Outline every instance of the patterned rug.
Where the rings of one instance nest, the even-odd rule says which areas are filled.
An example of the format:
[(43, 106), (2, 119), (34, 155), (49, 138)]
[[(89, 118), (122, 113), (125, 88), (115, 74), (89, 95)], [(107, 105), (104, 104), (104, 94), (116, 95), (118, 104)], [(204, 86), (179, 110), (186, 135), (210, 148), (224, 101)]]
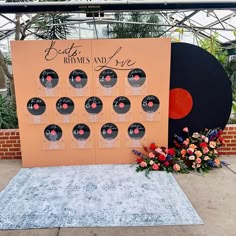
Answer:
[(136, 173), (135, 168), (128, 165), (91, 165), (89, 166), (47, 167), (41, 168), (23, 168), (19, 172), (11, 181), (7, 187), (0, 193), (0, 229), (17, 229), (40, 228), (67, 227), (97, 227), (120, 226), (150, 226), (173, 225), (199, 224), (203, 223), (198, 215), (172, 175), (164, 172), (154, 172), (150, 173), (150, 179), (146, 178), (144, 173)]

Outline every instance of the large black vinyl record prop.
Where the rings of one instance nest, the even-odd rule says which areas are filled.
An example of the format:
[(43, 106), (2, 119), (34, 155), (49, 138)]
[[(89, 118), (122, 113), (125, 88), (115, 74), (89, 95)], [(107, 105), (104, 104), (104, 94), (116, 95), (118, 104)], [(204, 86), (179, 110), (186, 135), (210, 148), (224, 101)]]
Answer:
[[(221, 64), (209, 53), (203, 49), (197, 46), (185, 43), (172, 43), (171, 54), (171, 69), (170, 90), (170, 114), (173, 114), (172, 110), (175, 110), (175, 103), (178, 99), (177, 95), (174, 100), (171, 94), (173, 91), (179, 88), (188, 92), (192, 98), (192, 106), (189, 112), (183, 117), (177, 119), (169, 118), (169, 146), (173, 146), (173, 135), (176, 133), (181, 135), (183, 127), (188, 127), (190, 132), (196, 132), (204, 129), (205, 128), (214, 128), (219, 127), (223, 129), (226, 125), (230, 115), (232, 100), (232, 93), (230, 80)], [(182, 105), (183, 109), (185, 109), (185, 104)]]

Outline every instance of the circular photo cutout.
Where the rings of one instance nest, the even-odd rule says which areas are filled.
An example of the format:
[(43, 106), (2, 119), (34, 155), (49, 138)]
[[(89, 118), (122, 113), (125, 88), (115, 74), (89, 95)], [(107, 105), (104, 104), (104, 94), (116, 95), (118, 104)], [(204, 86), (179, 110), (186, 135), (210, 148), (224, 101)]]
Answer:
[(62, 130), (58, 125), (54, 124), (51, 124), (47, 126), (44, 131), (44, 135), (46, 138), (48, 140), (52, 142), (55, 142), (61, 139), (62, 135)]
[(27, 103), (27, 108), (29, 112), (33, 115), (38, 116), (36, 115), (41, 115), (45, 112), (46, 108), (46, 104), (45, 103), (41, 98), (35, 97), (33, 98), (31, 98)]
[(77, 70), (72, 71), (69, 76), (69, 81), (71, 85), (75, 88), (83, 88), (87, 83), (88, 79), (87, 75), (84, 71), (80, 70), (77, 69)]
[(131, 124), (128, 128), (128, 134), (131, 139), (133, 139), (137, 140), (142, 138), (145, 134), (145, 127), (140, 123), (135, 123)]
[(99, 81), (102, 86), (106, 88), (110, 88), (114, 86), (116, 84), (117, 80), (117, 75), (113, 70), (109, 69), (106, 69), (102, 71), (99, 76)]
[(82, 123), (75, 125), (72, 132), (75, 139), (81, 141), (87, 140), (89, 138), (90, 134), (90, 128), (85, 124)]
[(128, 83), (133, 87), (140, 87), (145, 83), (146, 79), (146, 75), (144, 71), (141, 69), (137, 68), (132, 70), (131, 70), (128, 75)]
[(54, 70), (50, 69), (46, 69), (44, 70), (40, 73), (39, 80), (40, 78), (40, 83), (46, 88), (50, 89), (56, 87), (59, 81), (59, 79), (58, 75)]
[(103, 125), (101, 129), (101, 134), (104, 139), (108, 140), (112, 140), (116, 138), (118, 134), (118, 129), (116, 125), (112, 123), (107, 123)]
[(74, 103), (70, 98), (66, 97), (62, 97), (61, 99), (60, 97), (56, 103), (56, 108), (59, 113), (63, 115), (67, 115), (72, 113), (74, 109)]
[(101, 99), (100, 99), (97, 97), (93, 96), (93, 97), (88, 98), (85, 103), (85, 108), (88, 113), (92, 114), (96, 114), (100, 113), (103, 107), (103, 103), (102, 103)]

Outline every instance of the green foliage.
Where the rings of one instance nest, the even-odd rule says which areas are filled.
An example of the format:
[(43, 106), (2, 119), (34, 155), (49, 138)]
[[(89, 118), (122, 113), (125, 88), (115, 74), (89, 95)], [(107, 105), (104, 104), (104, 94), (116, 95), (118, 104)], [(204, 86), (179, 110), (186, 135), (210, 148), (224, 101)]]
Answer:
[[(158, 24), (160, 23), (159, 16), (156, 14), (143, 14), (139, 12), (133, 12), (131, 13), (115, 13), (115, 21), (121, 21), (117, 23), (113, 23), (110, 27), (109, 34), (111, 33), (112, 37), (117, 38), (143, 38), (154, 37), (158, 37), (162, 29)], [(154, 23), (152, 24), (146, 24), (144, 23)], [(139, 24), (134, 24), (136, 23), (141, 23)], [(129, 23), (124, 23), (127, 22)]]
[(36, 28), (36, 32), (34, 33), (38, 36), (36, 37), (47, 40), (58, 39), (65, 39), (68, 37), (66, 36), (70, 34), (70, 28), (65, 24), (67, 21), (69, 17), (69, 15), (59, 14), (61, 13), (54, 14), (50, 14), (46, 13), (48, 14), (40, 14), (37, 19), (37, 21), (33, 24)]
[(4, 99), (1, 95), (0, 97), (0, 129), (5, 129), (18, 128), (18, 121), (16, 112), (16, 108), (14, 104), (10, 101), (12, 100), (6, 97)]
[(5, 55), (4, 60), (7, 66), (8, 65), (12, 65), (11, 57), (10, 56), (6, 56)]

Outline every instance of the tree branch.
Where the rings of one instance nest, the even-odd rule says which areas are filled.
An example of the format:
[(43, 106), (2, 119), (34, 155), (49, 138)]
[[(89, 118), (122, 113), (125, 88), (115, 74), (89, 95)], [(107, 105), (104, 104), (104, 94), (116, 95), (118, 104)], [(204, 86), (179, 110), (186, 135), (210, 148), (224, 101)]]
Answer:
[(1, 66), (6, 76), (11, 80), (13, 80), (13, 74), (10, 73), (5, 62), (4, 56), (3, 55), (0, 49), (0, 68)]

